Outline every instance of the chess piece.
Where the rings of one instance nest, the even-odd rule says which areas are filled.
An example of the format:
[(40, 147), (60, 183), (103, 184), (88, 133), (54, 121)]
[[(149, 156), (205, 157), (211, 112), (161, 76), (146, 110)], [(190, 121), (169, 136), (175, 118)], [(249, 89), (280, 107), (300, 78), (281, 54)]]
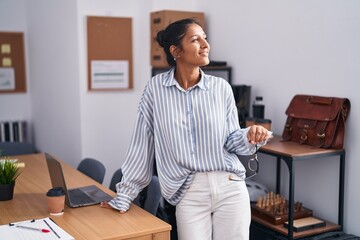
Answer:
[(257, 200), (256, 206), (260, 208), (262, 208), (262, 198), (260, 195)]

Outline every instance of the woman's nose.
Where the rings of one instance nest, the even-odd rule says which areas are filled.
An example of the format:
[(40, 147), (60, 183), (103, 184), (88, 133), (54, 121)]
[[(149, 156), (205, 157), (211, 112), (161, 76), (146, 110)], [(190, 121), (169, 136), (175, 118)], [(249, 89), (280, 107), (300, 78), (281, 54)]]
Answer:
[(204, 40), (201, 42), (201, 47), (204, 48), (209, 48), (210, 46), (206, 39), (202, 39)]

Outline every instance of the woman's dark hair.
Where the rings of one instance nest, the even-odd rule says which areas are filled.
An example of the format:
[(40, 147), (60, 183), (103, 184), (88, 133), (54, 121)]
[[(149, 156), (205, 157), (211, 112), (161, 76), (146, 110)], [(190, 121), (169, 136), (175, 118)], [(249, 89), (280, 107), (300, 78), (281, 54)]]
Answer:
[(159, 44), (164, 50), (166, 55), (167, 61), (170, 66), (176, 66), (176, 62), (170, 51), (170, 46), (175, 45), (173, 46), (180, 47), (181, 47), (180, 42), (181, 44), (181, 41), (185, 35), (188, 28), (190, 24), (195, 24), (200, 25), (197, 21), (193, 19), (188, 18), (186, 19), (179, 20), (175, 22), (174, 22), (169, 25), (163, 30), (159, 31), (157, 34), (157, 41)]

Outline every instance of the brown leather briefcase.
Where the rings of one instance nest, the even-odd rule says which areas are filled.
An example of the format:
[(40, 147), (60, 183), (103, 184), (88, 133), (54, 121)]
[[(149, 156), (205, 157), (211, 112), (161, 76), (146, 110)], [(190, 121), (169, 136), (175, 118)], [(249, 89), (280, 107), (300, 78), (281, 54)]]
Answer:
[(329, 97), (305, 95), (295, 95), (291, 101), (286, 111), (287, 119), (282, 136), (285, 141), (292, 141), (317, 147), (339, 149), (343, 148), (345, 132), (345, 123), (350, 111), (350, 101), (346, 98)]

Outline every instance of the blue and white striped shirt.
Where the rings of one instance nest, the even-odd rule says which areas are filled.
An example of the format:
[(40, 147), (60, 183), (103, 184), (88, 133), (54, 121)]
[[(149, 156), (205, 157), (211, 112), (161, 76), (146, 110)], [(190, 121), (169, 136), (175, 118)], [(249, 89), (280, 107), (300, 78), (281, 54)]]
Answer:
[(249, 155), (255, 152), (255, 146), (249, 143), (246, 136), (248, 129), (240, 129), (237, 110), (231, 86), (224, 79), (205, 74), (201, 70), (201, 78), (198, 84), (186, 90), (182, 88), (174, 78), (174, 68), (169, 71), (156, 75), (148, 83), (144, 90), (139, 106), (136, 123), (131, 142), (124, 165), (122, 166), (123, 176), (121, 183), (117, 183), (117, 196), (108, 203), (117, 210), (128, 210), (130, 204), (142, 189), (149, 184), (153, 171), (154, 158), (156, 163), (162, 195), (169, 203), (176, 205), (181, 199), (190, 185), (196, 172), (219, 171), (226, 171), (234, 173), (244, 179), (246, 170), (236, 155)]

